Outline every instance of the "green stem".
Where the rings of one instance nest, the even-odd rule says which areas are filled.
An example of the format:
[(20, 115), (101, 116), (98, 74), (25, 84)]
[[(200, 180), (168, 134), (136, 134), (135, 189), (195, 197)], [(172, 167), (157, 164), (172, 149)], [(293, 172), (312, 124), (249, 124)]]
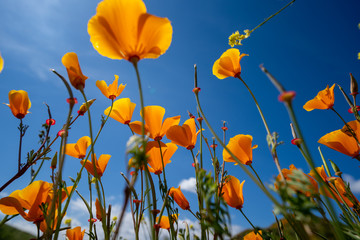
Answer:
[[(285, 102), (285, 105), (288, 112), (288, 114), (297, 134), (298, 138), (303, 139), (302, 145), (298, 147), (301, 149), (303, 155), (310, 168), (314, 170), (315, 174), (315, 178), (320, 184), (320, 188), (322, 184), (323, 185), (331, 192), (329, 188), (315, 169), (315, 165), (312, 158), (309, 150), (308, 149), (306, 142), (303, 137), (301, 130), (293, 109), (291, 102)], [(334, 228), (336, 236), (340, 239), (345, 239), (344, 233), (341, 229), (341, 225), (335, 216), (336, 216), (336, 214), (334, 208), (330, 202), (328, 197), (325, 197), (325, 200), (330, 210), (329, 214), (334, 216), (334, 220), (335, 218), (336, 220), (334, 223), (335, 228)]]
[(18, 172), (20, 172), (21, 168), (21, 157), (22, 143), (22, 139), (24, 135), (23, 134), (23, 128), (24, 128), (23, 126), (22, 119), (20, 119), (20, 123), (18, 128), (20, 133), (19, 143), (18, 158)]
[(227, 147), (224, 142), (220, 139), (208, 121), (201, 107), (200, 102), (198, 95), (199, 94), (195, 94), (197, 105), (200, 112), (206, 124), (213, 135), (219, 143), (232, 157), (238, 164), (242, 169), (254, 182), (266, 195), (274, 204), (280, 207), (282, 206), (280, 204), (271, 194), (257, 179), (241, 162)]
[[(255, 96), (249, 87), (246, 83), (241, 77), (239, 73), (236, 77), (243, 83), (252, 97), (254, 101), (262, 120), (267, 132), (267, 137), (268, 143), (270, 150), (272, 156), (278, 171), (283, 181), (284, 179), (284, 178), (279, 162), (276, 149), (276, 143), (274, 143), (274, 137), (272, 136), (269, 128), (263, 113), (257, 100)], [(270, 139), (270, 143), (269, 141)]]
[(263, 236), (262, 235), (258, 230), (247, 217), (244, 213), (241, 208), (237, 209), (239, 210), (247, 221), (252, 227), (254, 229), (255, 233), (259, 233), (262, 238)]
[(251, 33), (263, 25), (267, 22), (272, 18), (279, 14), (281, 12), (289, 6), (295, 2), (295, 0), (292, 0), (291, 2), (286, 5), (277, 12), (274, 14), (273, 14), (267, 18), (261, 23), (255, 27), (255, 28), (250, 31), (250, 33)]
[[(83, 96), (85, 102), (88, 115), (89, 129), (90, 136), (91, 142), (91, 146), (90, 144), (92, 154), (91, 161), (93, 165), (94, 172), (94, 176), (97, 180), (100, 179), (100, 178), (97, 172), (94, 146), (94, 141), (92, 129), (91, 113), (89, 104), (88, 102), (84, 91), (83, 88), (79, 89)], [(108, 240), (110, 237), (110, 233), (106, 230), (108, 229), (106, 225), (106, 212), (105, 214), (106, 209), (106, 205), (100, 207), (102, 207), (101, 215), (104, 220), (103, 222), (102, 220), (102, 227), (104, 231), (105, 239)], [(101, 192), (98, 181), (95, 181), (95, 186), (97, 193), (99, 199), (100, 205), (103, 205), (103, 201)]]
[(260, 183), (265, 187), (265, 186), (262, 181), (261, 179), (253, 167), (251, 163), (250, 165), (248, 166), (252, 169)]
[[(167, 194), (163, 197), (164, 205), (166, 202), (166, 209), (169, 217), (170, 215), (171, 217), (170, 210), (167, 199), (168, 198), (168, 190), (166, 178), (165, 171), (165, 167), (164, 162), (163, 155), (161, 147), (161, 143), (159, 139), (157, 142), (158, 142), (160, 153), (162, 165), (163, 172), (162, 170), (163, 176), (163, 181), (165, 190), (166, 188)], [(175, 230), (172, 223), (171, 225), (170, 223), (170, 230), (172, 238), (175, 238), (176, 234), (175, 235)], [(160, 213), (159, 217), (159, 221), (160, 221), (162, 213), (161, 211)], [(161, 181), (160, 175), (158, 175), (159, 177), (159, 181)]]

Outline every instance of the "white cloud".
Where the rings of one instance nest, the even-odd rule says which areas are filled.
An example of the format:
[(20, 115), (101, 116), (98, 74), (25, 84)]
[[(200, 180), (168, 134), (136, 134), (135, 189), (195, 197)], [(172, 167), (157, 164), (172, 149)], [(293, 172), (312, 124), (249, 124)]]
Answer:
[(180, 181), (179, 185), (181, 189), (181, 190), (188, 191), (194, 193), (196, 193), (196, 179), (193, 177), (192, 177), (188, 179), (184, 179)]
[(353, 193), (355, 193), (359, 194), (360, 192), (360, 179), (355, 179), (353, 176), (346, 174), (343, 175), (344, 180), (350, 183), (350, 189), (351, 189)]

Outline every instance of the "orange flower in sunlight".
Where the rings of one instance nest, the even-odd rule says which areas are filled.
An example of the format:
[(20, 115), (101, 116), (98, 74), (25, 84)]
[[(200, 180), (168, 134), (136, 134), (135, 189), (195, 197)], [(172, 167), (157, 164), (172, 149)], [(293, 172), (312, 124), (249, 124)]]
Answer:
[(263, 240), (263, 239), (260, 234), (262, 234), (262, 232), (260, 229), (256, 235), (254, 231), (249, 233), (244, 236), (243, 240)]
[(10, 107), (10, 109), (15, 117), (19, 119), (20, 119), (24, 118), (27, 113), (29, 113), (28, 110), (31, 106), (31, 103), (29, 99), (28, 94), (26, 91), (22, 90), (11, 90), (8, 95), (9, 95), (9, 104), (5, 104)]
[[(40, 229), (43, 231), (46, 230), (46, 225), (44, 221), (44, 211), (43, 206), (47, 205), (48, 207), (47, 211), (50, 212), (50, 204), (53, 198), (53, 191), (52, 184), (47, 182), (41, 181), (35, 181), (29, 185), (25, 188), (21, 190), (17, 190), (13, 192), (8, 196), (0, 199), (0, 211), (7, 215), (11, 215), (20, 214), (25, 220), (35, 223), (33, 224), (41, 223)], [(62, 192), (62, 202), (68, 197), (64, 189)], [(67, 191), (70, 192), (72, 187), (67, 187)]]
[(222, 79), (229, 77), (236, 77), (240, 76), (241, 72), (240, 60), (245, 56), (249, 56), (246, 54), (240, 54), (239, 50), (235, 48), (231, 48), (224, 52), (218, 60), (216, 60), (213, 66), (213, 73), (217, 78)]
[(225, 181), (226, 181), (222, 189), (222, 196), (225, 201), (229, 206), (237, 209), (241, 209), (242, 208), (244, 203), (243, 194), (243, 187), (245, 180), (240, 183), (240, 181), (235, 177), (228, 175)]
[(167, 138), (177, 145), (182, 146), (189, 150), (193, 149), (195, 146), (197, 138), (197, 136), (200, 132), (200, 130), (196, 132), (196, 127), (194, 118), (189, 118), (191, 119), (186, 120), (182, 126), (174, 125), (169, 128), (166, 133)]
[(179, 206), (181, 208), (184, 210), (186, 210), (190, 209), (190, 207), (189, 203), (183, 194), (180, 188), (180, 186), (177, 188), (172, 187), (169, 192), (169, 194)]
[[(150, 172), (152, 172), (157, 175), (162, 173), (163, 169), (160, 151), (160, 147), (158, 142), (156, 141), (151, 141), (146, 144), (146, 154), (148, 158), (147, 161), (150, 166), (148, 167)], [(171, 162), (170, 159), (177, 149), (178, 148), (175, 144), (171, 143), (164, 144), (163, 142), (160, 142), (161, 147), (161, 151), (163, 156), (164, 167), (169, 163)]]
[[(288, 186), (292, 189), (297, 192), (300, 192), (304, 194), (309, 197), (315, 194), (318, 194), (318, 185), (316, 181), (310, 176), (304, 173), (299, 169), (297, 169), (294, 165), (294, 164), (289, 165), (289, 169), (285, 169), (285, 168), (281, 170), (285, 179), (287, 182)], [(292, 185), (291, 181), (296, 181), (294, 180), (295, 174), (294, 176), (294, 171), (301, 171), (301, 172), (306, 178), (307, 179), (303, 181), (299, 181), (301, 179), (295, 179), (302, 184), (294, 183)], [(281, 183), (281, 175), (279, 174), (276, 179), (277, 181), (275, 184), (275, 188), (278, 189), (277, 183)]]
[(88, 24), (88, 32), (94, 48), (103, 56), (113, 59), (124, 59), (130, 61), (134, 58), (138, 60), (146, 58), (156, 58), (165, 53), (171, 44), (172, 36), (172, 27), (170, 21), (166, 18), (161, 18), (147, 13), (145, 5), (141, 0), (104, 0), (98, 4), (96, 15), (91, 18)]
[[(252, 146), (252, 139), (253, 139), (251, 135), (247, 135), (239, 134), (229, 140), (229, 143), (227, 144), (227, 148), (239, 159), (242, 164), (249, 165), (252, 163), (252, 150), (258, 147), (257, 146), (257, 145)], [(238, 164), (237, 163), (233, 157), (224, 149), (223, 152), (223, 157), (224, 161), (229, 162), (234, 162), (236, 166)]]
[(79, 90), (79, 89), (83, 89), (85, 86), (85, 81), (88, 77), (83, 75), (81, 70), (80, 67), (78, 59), (77, 54), (73, 52), (68, 52), (70, 53), (67, 53), (63, 56), (62, 61), (63, 64), (66, 68), (70, 82), (72, 86)]
[(96, 171), (97, 169), (97, 174), (99, 178), (102, 177), (103, 174), (107, 166), (108, 162), (111, 157), (111, 155), (106, 154), (102, 154), (99, 158), (99, 159), (96, 158), (96, 154), (93, 154), (92, 157), (92, 161), (86, 160), (83, 160), (81, 162), (82, 166), (83, 165), (85, 161), (86, 161), (85, 166), (85, 167), (89, 173), (95, 177), (95, 174), (93, 166), (93, 161), (95, 161)]
[(0, 74), (2, 72), (4, 65), (4, 61), (0, 53)]
[[(360, 150), (359, 145), (356, 140), (351, 134), (347, 128), (348, 127), (344, 126), (343, 129), (334, 131), (327, 134), (322, 137), (318, 140), (318, 142), (332, 149), (354, 158), (359, 156), (359, 154)], [(351, 127), (351, 128), (354, 132), (355, 136), (359, 139), (360, 135), (360, 124), (357, 120), (346, 123)]]
[(77, 141), (77, 143), (67, 144), (66, 145), (65, 154), (76, 158), (82, 159), (86, 156), (86, 152), (87, 148), (91, 145), (91, 141), (90, 137), (86, 136), (84, 136)]
[(119, 76), (118, 75), (114, 75), (115, 77), (115, 81), (114, 79), (113, 83), (108, 86), (104, 80), (98, 81), (96, 81), (96, 85), (100, 90), (103, 94), (103, 95), (112, 100), (113, 100), (121, 94), (124, 89), (126, 85), (120, 84), (118, 87), (118, 80)]
[(335, 84), (333, 84), (333, 86), (329, 88), (329, 86), (325, 87), (327, 88), (323, 90), (319, 92), (318, 92), (317, 96), (314, 99), (307, 101), (303, 107), (306, 111), (311, 111), (315, 109), (328, 109), (333, 107), (334, 103), (334, 90)]
[[(169, 230), (170, 228), (170, 224), (169, 217), (167, 216), (162, 216), (160, 220), (159, 226), (160, 228)], [(178, 214), (173, 214), (172, 217), (172, 221), (177, 220), (178, 218)], [(159, 218), (157, 216), (156, 221), (157, 223)]]
[[(140, 115), (144, 117), (145, 120), (145, 134), (150, 134), (150, 138), (155, 140), (156, 141), (161, 140), (164, 136), (166, 132), (170, 127), (174, 125), (178, 125), (180, 121), (180, 116), (178, 116), (167, 118), (166, 118), (163, 123), (163, 118), (165, 114), (165, 110), (163, 107), (159, 106), (146, 106), (145, 109), (145, 116), (143, 116), (142, 112), (141, 110)], [(139, 121), (135, 121), (129, 124), (129, 125), (132, 130), (136, 133), (141, 135), (142, 133), (142, 123)]]
[(83, 240), (83, 238), (85, 234), (85, 228), (82, 232), (81, 229), (81, 227), (79, 226), (77, 227), (76, 227), (72, 229), (67, 229), (66, 232), (66, 236), (68, 240)]
[[(116, 100), (113, 104), (113, 108), (110, 114), (110, 117), (123, 124), (129, 124), (131, 120), (133, 112), (135, 108), (136, 104), (131, 102), (129, 98), (123, 98)], [(108, 115), (110, 111), (111, 107), (108, 107), (104, 112), (105, 115)]]
[[(337, 177), (328, 177), (326, 173), (323, 165), (320, 167), (316, 167), (315, 169), (321, 177), (327, 184), (331, 190), (331, 191), (337, 199), (339, 202), (344, 203), (342, 199), (344, 199), (345, 203), (350, 207), (354, 207), (354, 205), (358, 205), (359, 203), (358, 199), (351, 193), (349, 194), (347, 193), (345, 184), (341, 178)], [(324, 188), (320, 189), (320, 193), (329, 197), (333, 199), (335, 199), (334, 198), (331, 193), (326, 189), (328, 188), (322, 187)], [(310, 175), (314, 178), (315, 178), (315, 173), (312, 169), (309, 174)], [(337, 192), (338, 190), (339, 194)], [(340, 193), (341, 197), (339, 195)]]
[(88, 100), (86, 105), (86, 103), (84, 103), (82, 104), (79, 109), (78, 112), (79, 115), (84, 115), (88, 109), (87, 108), (87, 104), (89, 108), (90, 108), (90, 107), (96, 99), (90, 99), (92, 100)]

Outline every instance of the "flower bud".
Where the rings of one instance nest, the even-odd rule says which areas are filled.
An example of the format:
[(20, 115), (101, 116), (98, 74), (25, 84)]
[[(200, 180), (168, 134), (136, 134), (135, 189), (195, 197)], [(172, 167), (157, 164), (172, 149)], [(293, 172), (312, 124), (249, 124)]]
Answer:
[(350, 72), (350, 87), (351, 93), (349, 94), (356, 96), (358, 93), (358, 85), (356, 80)]
[(82, 104), (79, 109), (78, 114), (82, 116), (85, 114), (88, 109), (87, 106), (87, 104), (89, 108), (90, 107), (96, 99), (90, 99), (92, 100), (88, 100), (86, 105), (86, 103), (84, 103)]

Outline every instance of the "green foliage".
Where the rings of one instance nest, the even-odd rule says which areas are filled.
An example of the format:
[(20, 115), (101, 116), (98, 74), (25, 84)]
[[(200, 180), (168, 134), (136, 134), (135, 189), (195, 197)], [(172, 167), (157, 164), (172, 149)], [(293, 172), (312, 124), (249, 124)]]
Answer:
[(230, 233), (228, 227), (230, 220), (230, 218), (226, 204), (221, 198), (213, 197), (218, 195), (218, 186), (211, 175), (211, 172), (208, 173), (202, 169), (197, 172), (198, 193), (202, 195), (202, 199), (204, 200), (204, 210), (198, 215), (201, 219), (201, 224), (203, 228), (209, 231), (221, 239), (224, 239), (225, 236), (230, 236)]

